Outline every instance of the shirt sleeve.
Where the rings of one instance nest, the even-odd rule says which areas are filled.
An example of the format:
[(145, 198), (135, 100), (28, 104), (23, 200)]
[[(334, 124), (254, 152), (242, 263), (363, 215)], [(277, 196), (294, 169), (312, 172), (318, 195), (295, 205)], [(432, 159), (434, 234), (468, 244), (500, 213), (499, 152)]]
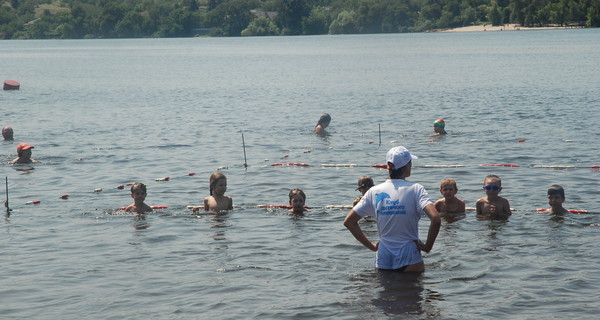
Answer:
[(362, 217), (367, 216), (375, 216), (375, 209), (373, 205), (373, 201), (371, 200), (373, 196), (371, 190), (369, 190), (360, 200), (357, 205), (353, 206), (354, 211), (360, 216)]
[(418, 184), (418, 195), (419, 207), (422, 214), (424, 214), (424, 208), (428, 205), (433, 203), (430, 197), (425, 189), (422, 185)]

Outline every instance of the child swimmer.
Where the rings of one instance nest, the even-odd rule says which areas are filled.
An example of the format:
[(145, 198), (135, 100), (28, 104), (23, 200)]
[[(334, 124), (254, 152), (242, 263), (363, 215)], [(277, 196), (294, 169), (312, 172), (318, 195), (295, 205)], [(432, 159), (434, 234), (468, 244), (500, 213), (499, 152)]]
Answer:
[(458, 190), (457, 185), (455, 179), (447, 178), (442, 180), (440, 186), (440, 192), (443, 198), (436, 201), (435, 206), (436, 210), (441, 213), (464, 213), (466, 209), (464, 201), (456, 197)]
[(565, 200), (565, 196), (564, 189), (559, 185), (554, 185), (550, 186), (547, 192), (548, 203), (551, 207), (548, 211), (549, 213), (557, 215), (562, 215), (569, 212), (562, 206)]
[(211, 175), (209, 179), (210, 191), (210, 195), (204, 199), (204, 210), (207, 211), (220, 212), (218, 211), (233, 210), (232, 197), (224, 195), (227, 189), (227, 179), (225, 175), (220, 172), (216, 172)]
[(151, 207), (144, 203), (147, 193), (146, 185), (142, 183), (137, 182), (132, 185), (131, 190), (131, 196), (134, 200), (134, 203), (125, 208), (125, 212), (134, 212), (138, 214), (142, 214), (153, 211)]
[(296, 188), (289, 191), (289, 203), (291, 207), (291, 209), (289, 209), (290, 213), (294, 215), (303, 215), (305, 211), (308, 211), (308, 208), (305, 206), (306, 196), (302, 189)]
[(435, 121), (434, 120), (433, 126), (435, 136), (436, 135), (444, 135), (448, 133), (445, 130), (445, 122), (443, 119), (439, 119)]
[(505, 220), (512, 215), (508, 199), (498, 196), (502, 189), (501, 184), (501, 179), (496, 175), (489, 175), (485, 177), (483, 189), (486, 193), (486, 197), (480, 198), (476, 203), (476, 216), (482, 218), (487, 218), (495, 220)]

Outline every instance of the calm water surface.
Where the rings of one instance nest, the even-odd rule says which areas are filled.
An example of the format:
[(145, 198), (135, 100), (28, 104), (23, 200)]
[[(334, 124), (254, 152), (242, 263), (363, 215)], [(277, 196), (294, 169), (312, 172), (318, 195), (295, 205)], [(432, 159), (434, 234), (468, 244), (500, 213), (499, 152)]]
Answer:
[[(0, 143), (0, 160), (6, 163), (15, 157), (18, 141), (34, 145), (33, 157), (41, 161), (34, 168), (2, 165), (3, 176), (8, 177), (12, 214), (0, 222), (0, 315), (9, 319), (152, 318), (381, 319), (594, 318), (600, 306), (599, 240), (600, 214), (569, 215), (558, 221), (534, 210), (547, 206), (546, 189), (555, 182), (566, 188), (566, 208), (600, 212), (600, 172), (589, 168), (598, 164), (600, 92), (600, 29), (478, 33), (297, 37), (44, 41), (0, 41), (0, 78), (21, 81), (21, 90), (0, 92), (0, 125), (13, 125), (16, 141)], [(464, 216), (446, 216), (433, 251), (425, 255), (426, 273), (420, 276), (379, 273), (373, 269), (374, 254), (361, 246), (341, 224), (348, 210), (328, 207), (350, 205), (357, 194), (354, 190), (359, 175), (371, 175), (377, 183), (384, 180), (387, 172), (369, 167), (383, 162), (387, 149), (401, 143), (419, 157), (410, 180), (423, 184), (434, 200), (439, 198), (439, 181), (449, 176), (458, 180), (459, 196), (471, 207), (483, 194), (481, 187), (485, 174), (498, 174), (503, 180), (503, 194), (515, 210), (509, 222), (477, 221), (470, 210)], [(226, 214), (192, 214), (186, 206), (200, 204), (208, 192), (208, 176), (218, 168), (226, 175), (236, 209)], [(141, 217), (118, 214), (114, 209), (131, 203), (129, 192), (115, 187), (138, 180), (148, 185), (147, 204), (170, 207)], [(257, 208), (261, 204), (286, 204), (289, 188), (303, 187), (313, 208), (305, 217), (293, 218), (284, 210)], [(311, 131), (323, 111), (333, 115), (328, 137), (315, 137)], [(450, 135), (432, 140), (432, 122), (444, 117)], [(365, 220), (362, 226), (371, 238), (377, 239), (376, 224)], [(274, 162), (305, 162), (310, 167), (272, 167)], [(248, 168), (244, 168), (242, 133), (245, 139)], [(516, 164), (520, 167), (488, 167), (481, 164)], [(324, 167), (320, 164), (353, 164), (357, 167)], [(420, 228), (424, 240), (428, 224), (425, 218)], [(564, 170), (535, 166), (570, 166)], [(171, 181), (155, 181), (168, 175)], [(25, 204), (40, 199), (38, 206)]]

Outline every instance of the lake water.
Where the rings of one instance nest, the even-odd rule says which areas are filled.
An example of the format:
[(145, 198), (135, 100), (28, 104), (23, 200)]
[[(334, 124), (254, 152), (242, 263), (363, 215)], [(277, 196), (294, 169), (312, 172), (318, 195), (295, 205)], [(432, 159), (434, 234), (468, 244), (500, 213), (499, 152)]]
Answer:
[[(573, 214), (556, 221), (534, 209), (547, 207), (546, 190), (551, 184), (560, 183), (566, 190), (565, 208), (600, 212), (600, 172), (589, 167), (599, 165), (600, 57), (600, 29), (300, 37), (29, 41), (0, 41), (0, 78), (20, 81), (20, 91), (0, 91), (0, 125), (13, 125), (16, 141), (0, 143), (0, 161), (15, 159), (17, 142), (33, 144), (34, 170), (3, 164), (2, 173), (8, 178), (11, 215), (0, 222), (0, 316), (12, 319), (193, 319), (324, 319), (483, 319), (595, 318), (600, 305), (599, 214)], [(423, 184), (434, 200), (440, 198), (439, 181), (453, 176), (468, 207), (485, 194), (480, 190), (486, 174), (498, 174), (503, 180), (503, 192), (515, 211), (508, 222), (478, 221), (471, 210), (459, 217), (446, 217), (432, 252), (425, 254), (426, 272), (420, 276), (379, 273), (373, 268), (374, 254), (359, 244), (341, 224), (349, 209), (329, 208), (353, 203), (358, 176), (371, 175), (378, 184), (386, 178), (386, 171), (369, 167), (384, 162), (386, 150), (401, 143), (419, 157), (409, 180)], [(208, 192), (208, 176), (218, 168), (228, 176), (228, 193), (237, 209), (225, 214), (193, 214), (186, 206), (200, 204)], [(169, 207), (141, 217), (114, 213), (116, 208), (130, 204), (129, 190), (118, 190), (116, 186), (136, 181), (148, 184), (147, 204)], [(311, 210), (304, 217), (292, 218), (285, 210), (256, 208), (264, 204), (286, 204), (288, 190), (303, 187)], [(326, 137), (315, 137), (311, 131), (322, 112), (330, 113), (333, 119)], [(432, 122), (444, 117), (449, 135), (432, 140)], [(361, 224), (371, 238), (377, 239), (376, 224), (366, 221)], [(276, 162), (307, 162), (309, 167), (273, 167)], [(429, 220), (421, 222), (421, 239), (425, 239)], [(520, 167), (488, 167), (481, 164), (516, 164)], [(320, 164), (357, 164), (353, 167), (325, 167)], [(243, 132), (248, 168), (244, 168)], [(564, 170), (542, 166), (570, 166)], [(155, 181), (168, 175), (171, 181)]]

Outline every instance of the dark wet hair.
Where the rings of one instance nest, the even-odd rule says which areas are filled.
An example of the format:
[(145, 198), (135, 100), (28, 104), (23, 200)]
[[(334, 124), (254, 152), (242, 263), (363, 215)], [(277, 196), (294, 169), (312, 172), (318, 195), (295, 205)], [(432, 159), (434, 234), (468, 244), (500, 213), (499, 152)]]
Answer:
[(327, 113), (323, 113), (325, 114), (322, 114), (318, 121), (317, 126), (325, 124), (329, 124), (331, 120), (331, 116)]
[(226, 177), (223, 173), (219, 172), (215, 172), (210, 176), (209, 181), (209, 189), (211, 197), (213, 194), (213, 187), (218, 181), (222, 179), (226, 179)]
[(146, 185), (142, 183), (136, 182), (137, 183), (133, 183), (133, 185), (131, 187), (131, 193), (133, 194), (136, 189), (140, 189), (145, 193), (143, 194), (147, 194), (147, 189)]
[(550, 186), (547, 192), (548, 195), (560, 195), (564, 200), (565, 196), (565, 195), (563, 187), (559, 185), (555, 184)]
[[(402, 176), (404, 171), (407, 170), (408, 166), (413, 163), (410, 160), (407, 164), (400, 168), (396, 169), (388, 169), (389, 171), (389, 177), (392, 179), (398, 179)], [(388, 168), (393, 168), (393, 164), (390, 162), (388, 162)]]
[(306, 201), (306, 196), (302, 189), (298, 188), (293, 188), (295, 189), (291, 189), (289, 193), (289, 201), (291, 205), (291, 203), (292, 197), (297, 194), (299, 194), (303, 199), (305, 203)]
[(366, 188), (367, 190), (374, 186), (374, 184), (373, 179), (369, 176), (361, 176), (358, 180), (358, 187), (361, 188)]

